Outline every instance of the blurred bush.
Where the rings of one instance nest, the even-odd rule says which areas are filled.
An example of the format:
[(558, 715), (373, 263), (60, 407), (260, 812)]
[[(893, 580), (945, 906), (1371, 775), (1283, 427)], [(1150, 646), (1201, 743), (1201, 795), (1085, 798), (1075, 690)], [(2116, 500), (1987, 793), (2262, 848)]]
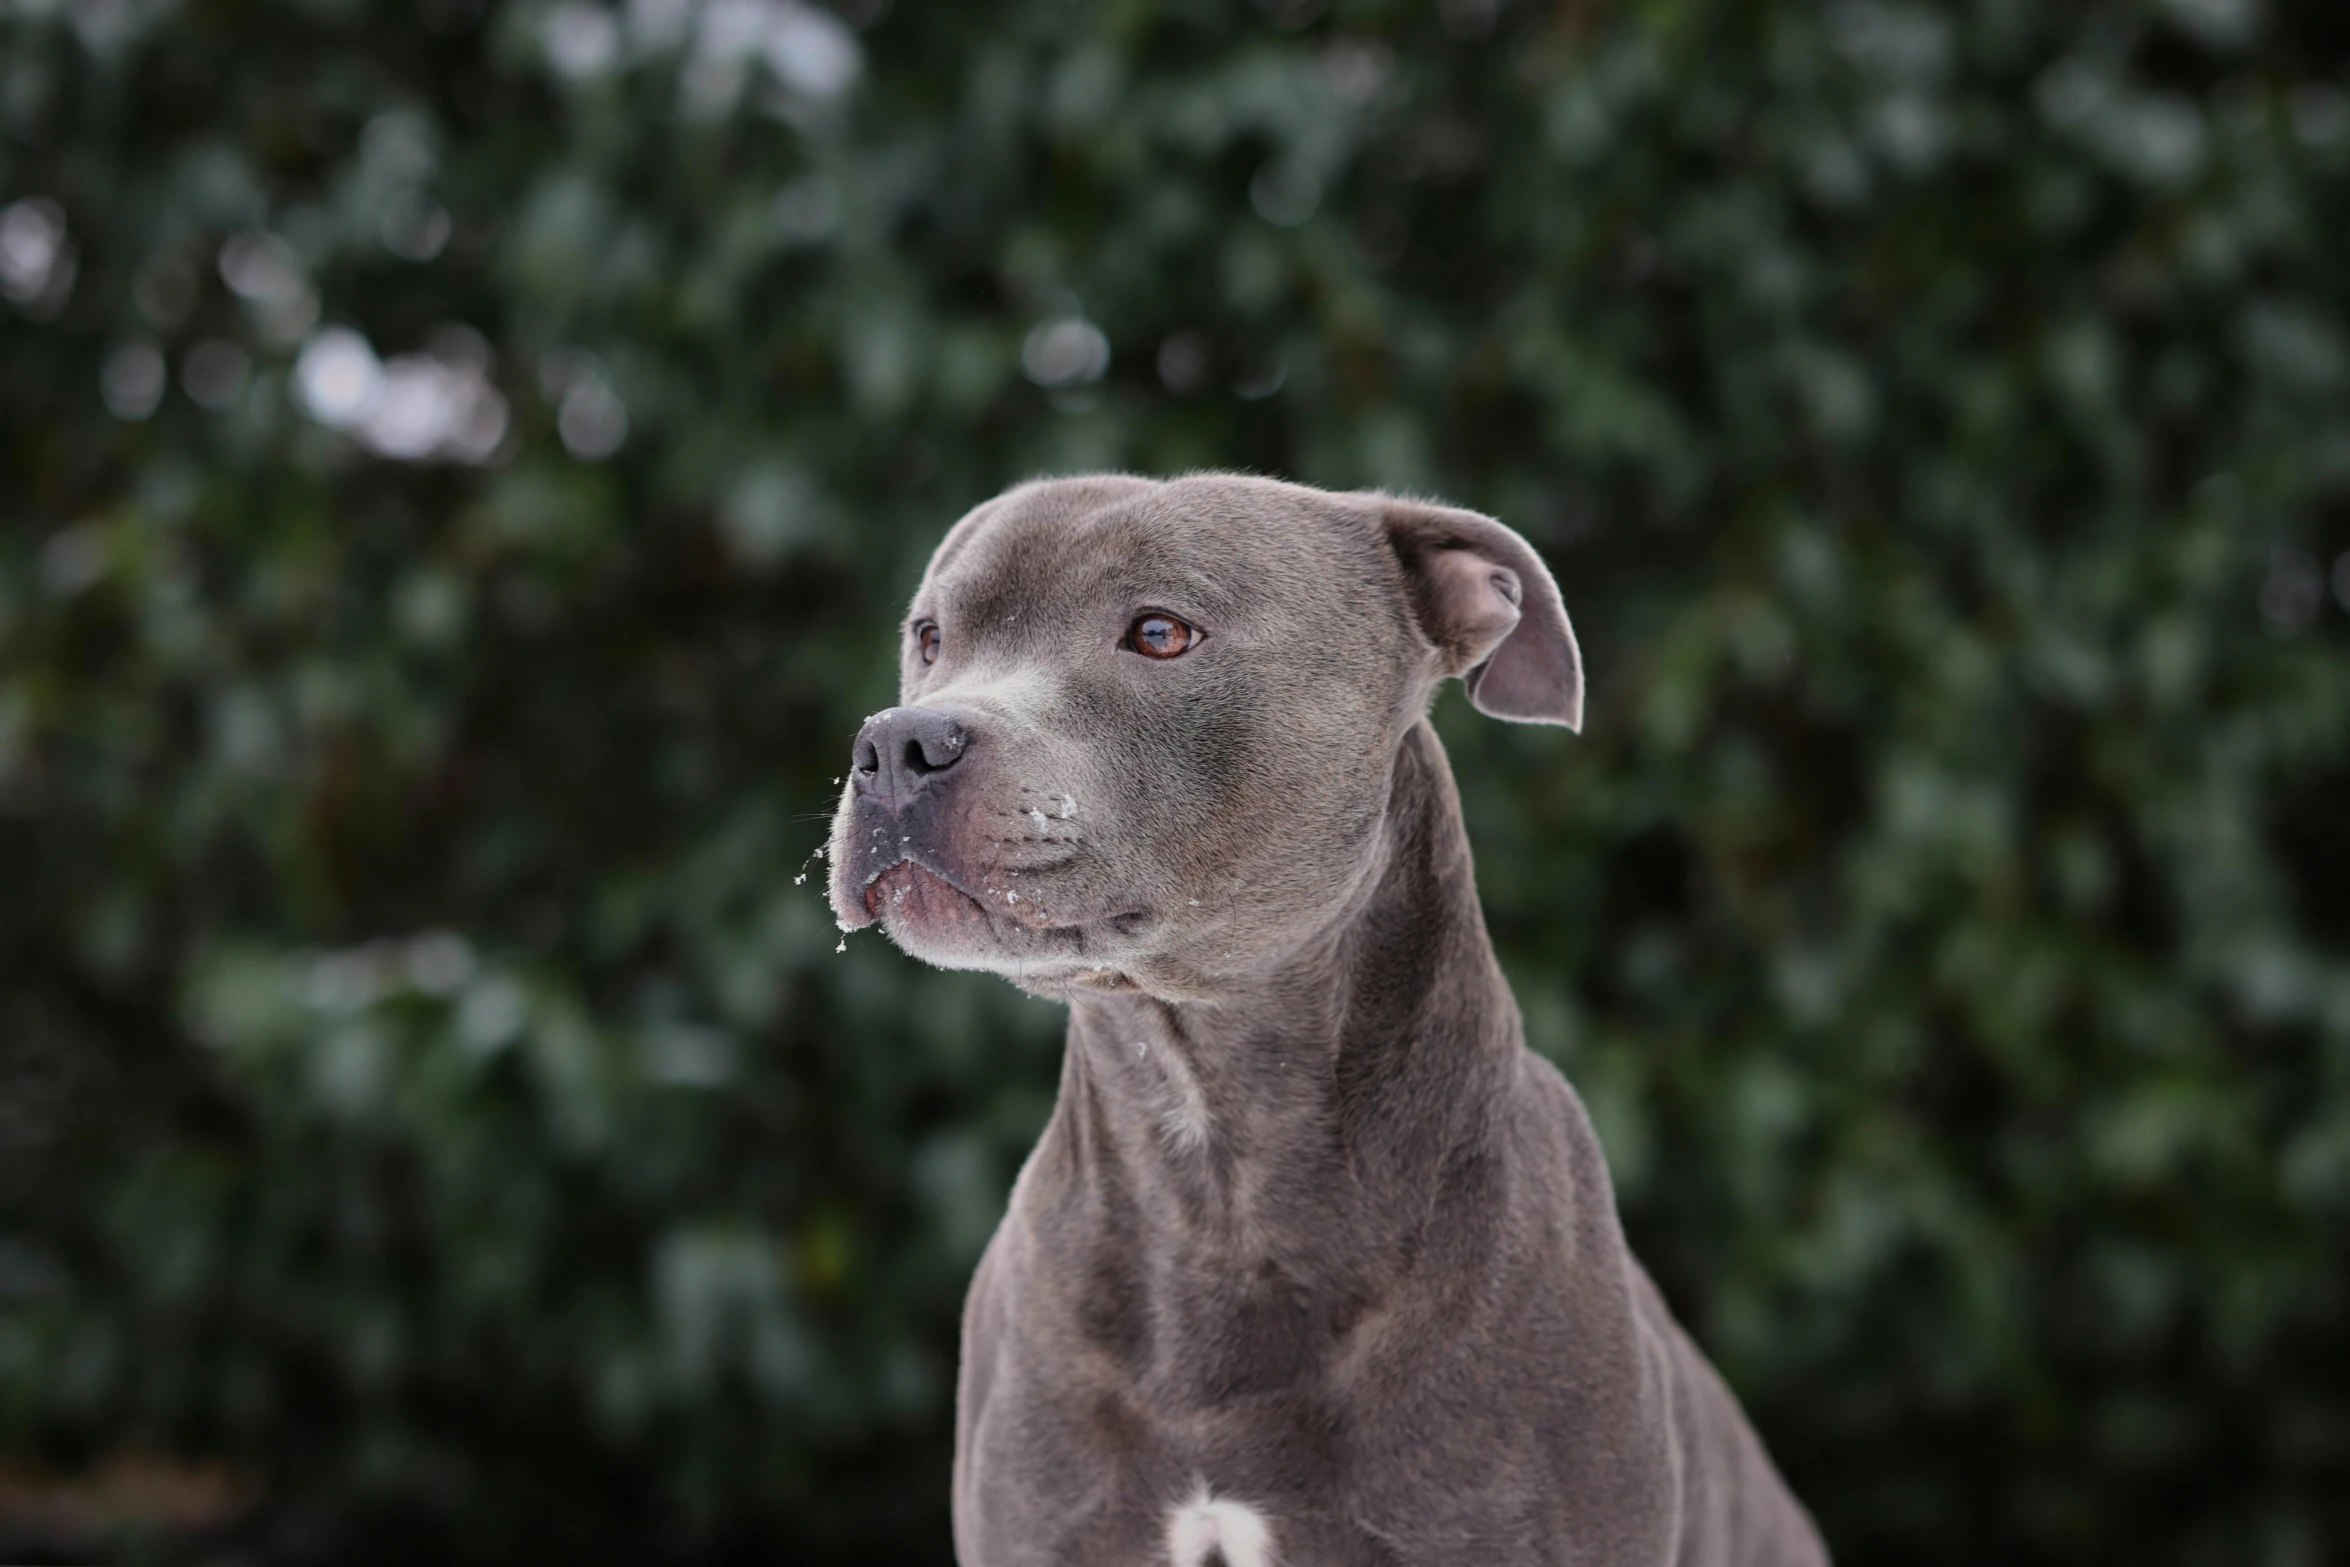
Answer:
[(2350, 1547), (2350, 318), (2350, 13), (2320, 0), (1913, 4), (1796, 0), (903, 0), (561, 0), (6, 0), (0, 31), (0, 1439), (17, 1494), (265, 1498), (217, 1547), (267, 1558), (939, 1561), (959, 1292), (1053, 1087), (1056, 1013), (833, 932), (807, 868), (855, 720), (890, 694), (894, 620), (930, 543), (964, 507), (1038, 470), (1219, 466), (1436, 492), (1512, 521), (1555, 563), (1598, 681), (1584, 738), (1501, 730), (1445, 699), (1494, 925), (1538, 1045), (1566, 1065), (1604, 1130), (1635, 1239), (1850, 1562), (2324, 1562)]

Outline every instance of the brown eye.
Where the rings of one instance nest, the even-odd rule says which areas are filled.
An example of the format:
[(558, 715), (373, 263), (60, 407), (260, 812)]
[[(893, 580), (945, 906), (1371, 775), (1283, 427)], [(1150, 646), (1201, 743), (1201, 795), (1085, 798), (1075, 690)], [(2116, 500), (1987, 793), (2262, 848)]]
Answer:
[(935, 663), (941, 645), (941, 632), (934, 622), (922, 622), (916, 627), (916, 632), (920, 661), (926, 666)]
[(1202, 634), (1188, 624), (1170, 615), (1159, 612), (1146, 612), (1136, 618), (1129, 629), (1128, 643), (1137, 652), (1154, 659), (1170, 659), (1180, 656), (1197, 644)]

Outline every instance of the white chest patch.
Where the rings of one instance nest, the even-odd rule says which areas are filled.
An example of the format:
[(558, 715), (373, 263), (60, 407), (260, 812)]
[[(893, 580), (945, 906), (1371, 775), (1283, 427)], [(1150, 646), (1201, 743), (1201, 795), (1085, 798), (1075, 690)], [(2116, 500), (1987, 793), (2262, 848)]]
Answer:
[(1267, 1524), (1254, 1510), (1239, 1502), (1215, 1498), (1203, 1488), (1194, 1498), (1173, 1510), (1168, 1527), (1168, 1545), (1171, 1567), (1212, 1567), (1220, 1558), (1225, 1567), (1275, 1567)]

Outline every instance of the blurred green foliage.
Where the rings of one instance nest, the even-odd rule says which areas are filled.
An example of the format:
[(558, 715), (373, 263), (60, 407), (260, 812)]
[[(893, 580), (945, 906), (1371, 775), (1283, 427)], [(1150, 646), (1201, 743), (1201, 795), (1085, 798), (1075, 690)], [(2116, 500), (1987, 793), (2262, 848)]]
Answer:
[(895, 618), (930, 543), (963, 508), (1035, 471), (1216, 466), (1433, 492), (1512, 521), (1555, 565), (1597, 681), (1584, 737), (1505, 731), (1444, 700), (1493, 924), (1537, 1044), (1567, 1067), (1605, 1135), (1634, 1239), (1850, 1562), (2324, 1563), (2350, 1552), (2350, 13), (2331, 1), (911, 0), (824, 12), (790, 1), (5, 0), (0, 32), (0, 1449), (65, 1471), (128, 1450), (228, 1459), (265, 1478), (270, 1524), (235, 1549), (353, 1559), (939, 1561), (959, 1292), (1052, 1093), (1055, 1011), (834, 933), (807, 868), (855, 721), (891, 693)]

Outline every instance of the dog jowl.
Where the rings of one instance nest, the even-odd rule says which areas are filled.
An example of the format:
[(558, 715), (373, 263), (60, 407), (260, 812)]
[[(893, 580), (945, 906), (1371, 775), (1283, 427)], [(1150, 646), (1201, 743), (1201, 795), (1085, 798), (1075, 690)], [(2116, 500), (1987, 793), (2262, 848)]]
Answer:
[(1582, 663), (1555, 582), (1533, 550), (1492, 518), (1421, 502), (1224, 475), (1168, 481), (1106, 476), (1024, 485), (962, 518), (939, 547), (902, 627), (900, 702), (863, 726), (831, 837), (832, 903), (845, 926), (879, 925), (907, 953), (941, 966), (992, 970), (1069, 1008), (1059, 1101), (975, 1277), (965, 1316), (953, 1499), (957, 1552), (967, 1567), (1008, 1564), (1811, 1563), (1826, 1553), (1730, 1395), (1677, 1325), (1624, 1243), (1597, 1139), (1564, 1079), (1529, 1051), (1483, 926), (1455, 791), (1426, 709), (1444, 678), (1497, 718), (1578, 727)]

